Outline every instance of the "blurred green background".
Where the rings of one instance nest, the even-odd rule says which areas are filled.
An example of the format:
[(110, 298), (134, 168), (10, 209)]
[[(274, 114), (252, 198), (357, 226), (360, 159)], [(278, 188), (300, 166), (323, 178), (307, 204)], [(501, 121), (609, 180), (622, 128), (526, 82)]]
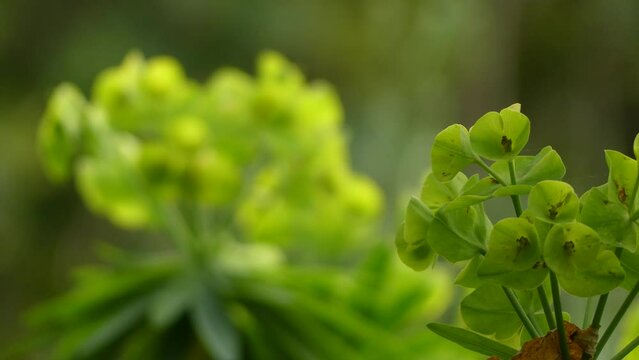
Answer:
[(69, 270), (75, 265), (90, 263), (96, 239), (141, 248), (137, 233), (125, 233), (87, 212), (71, 185), (53, 186), (44, 177), (35, 150), (36, 127), (52, 88), (62, 81), (73, 81), (86, 92), (99, 70), (118, 64), (130, 49), (140, 49), (146, 56), (169, 54), (181, 61), (190, 77), (202, 81), (218, 66), (234, 65), (252, 73), (256, 55), (263, 49), (275, 49), (297, 63), (309, 79), (322, 78), (335, 85), (343, 101), (354, 168), (379, 182), (386, 194), (385, 232), (391, 234), (396, 224), (399, 201), (416, 187), (429, 162), (428, 153), (433, 136), (443, 126), (457, 121), (468, 126), (485, 112), (521, 102), (532, 123), (531, 152), (549, 143), (561, 153), (568, 168), (567, 178), (579, 190), (604, 182), (607, 175), (602, 148), (615, 148), (628, 153), (639, 124), (639, 3), (626, 1), (384, 1), (380, 0), (230, 1), (185, 0), (181, 1), (50, 1), (0, 0), (0, 325), (0, 347), (24, 333), (20, 312), (69, 286)]

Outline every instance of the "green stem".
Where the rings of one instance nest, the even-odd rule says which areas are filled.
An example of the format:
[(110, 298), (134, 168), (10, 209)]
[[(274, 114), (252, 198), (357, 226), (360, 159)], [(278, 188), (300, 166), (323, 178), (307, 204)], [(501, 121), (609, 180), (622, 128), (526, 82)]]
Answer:
[(553, 303), (555, 311), (555, 316), (557, 324), (557, 328), (559, 337), (560, 348), (562, 357), (562, 360), (570, 360), (570, 358), (567, 341), (566, 333), (565, 329), (563, 325), (563, 314), (561, 305), (559, 285), (556, 276), (554, 272), (550, 271), (550, 276), (552, 293), (553, 297)]
[(600, 328), (601, 324), (601, 321), (608, 297), (608, 293), (604, 294), (602, 294), (599, 298), (594, 316), (592, 322), (590, 326), (591, 328), (596, 329)]
[(610, 360), (621, 360), (623, 359), (631, 352), (637, 347), (639, 346), (639, 336), (637, 336), (634, 340), (625, 347), (618, 353), (611, 358)]
[[(522, 212), (522, 207), (520, 199), (518, 195), (512, 195), (511, 198), (517, 217), (521, 216)], [(512, 186), (517, 184), (516, 179), (515, 167), (514, 160), (510, 160), (508, 163), (510, 178)]]
[(536, 338), (541, 336), (539, 332), (535, 327), (526, 313), (516, 296), (512, 290), (506, 287), (502, 286), (503, 290), (518, 316), (531, 337)]
[(545, 290), (541, 284), (537, 289), (538, 295), (540, 299), (544, 312), (549, 329), (552, 330), (556, 328), (556, 324), (554, 320), (552, 310), (546, 294)]
[(595, 358), (599, 355), (608, 340), (631, 305), (636, 297), (639, 293), (639, 280), (631, 290), (622, 304), (618, 310), (610, 324), (600, 339), (595, 353)]
[(584, 328), (584, 329), (588, 327), (589, 323), (592, 318), (595, 305), (594, 297), (589, 297), (587, 300), (582, 324), (582, 328)]

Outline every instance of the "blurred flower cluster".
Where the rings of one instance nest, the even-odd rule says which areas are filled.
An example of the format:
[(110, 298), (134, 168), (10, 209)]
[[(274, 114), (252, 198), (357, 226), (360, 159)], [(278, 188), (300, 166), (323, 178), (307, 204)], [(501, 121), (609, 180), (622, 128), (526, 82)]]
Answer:
[(142, 229), (161, 234), (174, 242), (176, 251), (140, 254), (106, 245), (99, 253), (106, 264), (78, 269), (73, 290), (33, 311), (30, 317), (42, 337), (54, 343), (53, 358), (173, 359), (177, 358), (254, 359), (378, 359), (419, 357), (427, 350), (433, 355), (450, 350), (415, 324), (444, 312), (452, 289), (440, 272), (425, 280), (401, 268), (387, 247), (372, 234), (383, 202), (377, 185), (350, 169), (340, 103), (332, 87), (324, 82), (307, 83), (299, 69), (274, 52), (266, 52), (259, 59), (255, 78), (235, 69), (219, 70), (203, 85), (188, 79), (177, 61), (166, 56), (146, 60), (138, 53), (129, 54), (121, 66), (104, 71), (96, 80), (90, 102), (74, 85), (64, 84), (55, 90), (41, 124), (38, 140), (45, 167), (52, 180), (74, 179), (84, 201), (91, 209), (124, 229)]

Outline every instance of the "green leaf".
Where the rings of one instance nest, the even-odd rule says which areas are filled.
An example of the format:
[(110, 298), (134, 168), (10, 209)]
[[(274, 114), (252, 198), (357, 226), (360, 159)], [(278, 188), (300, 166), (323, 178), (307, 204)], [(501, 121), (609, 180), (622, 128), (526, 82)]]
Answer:
[(470, 140), (473, 151), (483, 157), (492, 160), (505, 160), (510, 159), (519, 154), (528, 141), (530, 130), (530, 123), (527, 117), (521, 113), (510, 109), (504, 109), (500, 113), (494, 112), (490, 112), (481, 117), (470, 130)]
[(459, 124), (453, 124), (442, 131), (436, 136), (431, 153), (431, 161), (434, 176), (441, 181), (447, 181), (453, 179), (458, 172), (475, 161), (475, 156), (471, 148), (468, 130), (463, 126)]
[(634, 251), (637, 247), (637, 225), (631, 220), (626, 207), (625, 207), (618, 202), (609, 200), (607, 192), (607, 185), (593, 188), (583, 194), (580, 200), (580, 212), (578, 217), (579, 221), (587, 225), (597, 232), (604, 243), (616, 247), (622, 247), (630, 251)]
[(195, 332), (210, 356), (215, 359), (226, 360), (241, 359), (241, 352), (239, 336), (236, 331), (222, 304), (219, 303), (219, 299), (215, 296), (207, 289), (203, 285), (193, 304), (190, 315)]
[(477, 273), (482, 260), (480, 255), (477, 255), (467, 262), (463, 269), (459, 273), (455, 280), (455, 284), (465, 287), (470, 288), (476, 288), (486, 283), (486, 280), (479, 277)]
[(532, 214), (544, 221), (552, 223), (560, 223), (571, 222), (576, 218), (579, 207), (579, 203), (578, 198), (573, 189), (569, 184), (564, 182), (551, 180), (546, 180), (538, 183), (531, 190), (528, 201), (529, 208)]
[[(539, 182), (545, 180), (561, 180), (565, 174), (566, 170), (562, 160), (558, 153), (550, 146), (546, 146), (534, 156), (515, 156), (514, 161), (517, 184), (530, 185), (534, 185)], [(490, 166), (501, 178), (509, 178), (510, 175), (509, 170), (508, 161), (504, 160), (498, 160)]]
[(583, 297), (589, 297), (607, 293), (617, 287), (624, 279), (624, 271), (619, 261), (613, 252), (608, 250), (604, 250), (591, 259), (593, 266), (583, 271), (562, 274), (558, 274), (558, 279), (561, 286), (564, 290), (573, 295)]
[(192, 283), (183, 276), (181, 276), (168, 283), (157, 291), (153, 296), (147, 310), (147, 315), (152, 326), (162, 329), (166, 328), (175, 323), (185, 311), (194, 295)]
[[(471, 329), (480, 333), (488, 335), (493, 335), (498, 339), (505, 339), (509, 338), (517, 332), (522, 326), (521, 321), (513, 309), (511, 304), (499, 285), (487, 284), (476, 289), (462, 300), (461, 305), (461, 314), (464, 321)], [(529, 307), (532, 298), (529, 293), (518, 293), (519, 300), (524, 308)]]
[(395, 241), (396, 250), (401, 261), (406, 265), (416, 271), (422, 271), (432, 264), (436, 258), (436, 254), (429, 245), (425, 238), (420, 239), (410, 243), (406, 242), (404, 235), (405, 233), (405, 224), (402, 223), (396, 234)]
[(541, 254), (539, 242), (535, 227), (524, 218), (506, 218), (497, 223), (493, 228), (488, 245), (488, 252), (477, 271), (477, 276), (481, 279), (520, 290), (528, 290), (533, 289), (543, 282), (547, 274), (547, 270), (541, 260)]
[(597, 265), (593, 260), (599, 253), (601, 246), (601, 242), (597, 233), (592, 229), (586, 225), (577, 222), (555, 225), (548, 233), (544, 246), (543, 253), (545, 262), (549, 268), (559, 274), (572, 274), (590, 269), (592, 267)]
[(534, 226), (524, 219), (518, 218), (505, 218), (495, 224), (490, 234), (487, 254), (479, 269), (479, 276), (512, 271), (520, 271), (530, 269), (540, 260), (541, 253), (537, 234)]
[(488, 282), (494, 283), (517, 290), (533, 290), (535, 289), (544, 282), (548, 274), (548, 269), (542, 261), (538, 261), (529, 269), (518, 271), (513, 271), (481, 275), (480, 278)]
[(404, 232), (404, 238), (407, 243), (410, 244), (426, 239), (429, 227), (433, 220), (434, 216), (431, 210), (427, 207), (418, 199), (413, 197), (409, 202), (406, 210)]
[(488, 356), (496, 356), (502, 359), (511, 359), (518, 351), (508, 346), (468, 330), (444, 324), (436, 323), (430, 323), (426, 326), (433, 332), (440, 336), (458, 344), (463, 347), (472, 351)]
[(620, 261), (623, 268), (625, 270), (626, 276), (624, 280), (624, 287), (628, 289), (632, 288), (639, 279), (639, 253), (637, 252), (632, 253), (624, 249), (620, 257)]
[(488, 236), (489, 228), (485, 214), (482, 208), (477, 206), (467, 208), (450, 210), (446, 208), (439, 209), (429, 229), (427, 239), (429, 244), (436, 252), (444, 257), (451, 262), (456, 262), (470, 259), (477, 255), (485, 252), (485, 240)]
[(460, 194), (461, 189), (467, 181), (467, 177), (461, 172), (455, 175), (451, 180), (444, 182), (440, 181), (433, 173), (429, 173), (425, 179), (421, 191), (421, 200), (431, 209), (435, 210), (456, 199)]
[(120, 309), (116, 310), (87, 337), (83, 341), (81, 345), (76, 352), (77, 356), (81, 358), (90, 358), (103, 349), (124, 335), (130, 329), (131, 329), (144, 313), (145, 308), (148, 302), (146, 296), (129, 304), (127, 304)]
[(626, 205), (631, 193), (637, 178), (637, 161), (619, 152), (612, 150), (605, 150), (606, 161), (609, 169), (608, 188), (608, 199), (616, 199), (623, 204)]
[(635, 158), (635, 159), (639, 159), (639, 134), (637, 134), (633, 143), (633, 150)]

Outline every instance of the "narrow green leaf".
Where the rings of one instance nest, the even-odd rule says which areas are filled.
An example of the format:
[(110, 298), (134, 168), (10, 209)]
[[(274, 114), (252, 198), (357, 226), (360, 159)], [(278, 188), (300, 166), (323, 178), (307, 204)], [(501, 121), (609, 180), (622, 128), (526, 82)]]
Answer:
[(490, 339), (468, 330), (444, 324), (436, 323), (431, 323), (426, 326), (433, 332), (440, 336), (458, 344), (463, 347), (472, 351), (488, 356), (496, 356), (504, 360), (512, 358), (518, 351), (508, 346), (494, 340)]
[(431, 153), (431, 160), (434, 176), (441, 181), (447, 181), (453, 179), (458, 172), (475, 161), (475, 156), (471, 148), (468, 130), (463, 126), (459, 124), (453, 124), (442, 131), (436, 136)]
[(211, 357), (220, 360), (233, 360), (241, 358), (241, 352), (239, 340), (239, 336), (236, 331), (223, 306), (216, 297), (207, 289), (203, 287), (195, 299), (190, 313), (193, 326), (198, 337)]
[(76, 352), (77, 356), (81, 358), (91, 358), (98, 352), (106, 347), (122, 336), (135, 325), (135, 324), (142, 316), (148, 301), (147, 297), (143, 297), (114, 311), (114, 314), (110, 316), (95, 329), (88, 337), (84, 339), (81, 345)]
[(168, 283), (154, 294), (148, 307), (147, 314), (150, 322), (152, 326), (162, 329), (167, 327), (174, 323), (184, 312), (188, 306), (190, 301), (194, 294), (192, 284), (184, 277), (181, 276)]
[(635, 159), (639, 159), (639, 134), (637, 134), (633, 143), (633, 150), (635, 158)]

